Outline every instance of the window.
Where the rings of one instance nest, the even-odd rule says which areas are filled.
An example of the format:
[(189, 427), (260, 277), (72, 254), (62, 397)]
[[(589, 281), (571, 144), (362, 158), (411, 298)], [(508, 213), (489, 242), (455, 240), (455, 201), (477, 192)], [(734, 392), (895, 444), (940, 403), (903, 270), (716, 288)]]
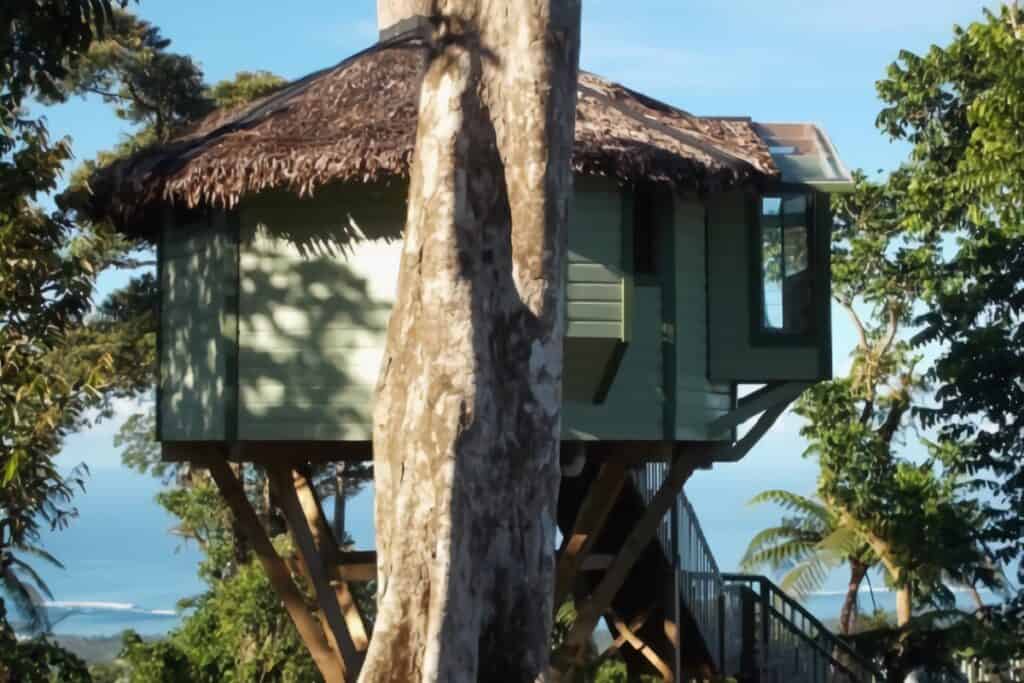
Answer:
[(813, 286), (811, 254), (810, 205), (806, 194), (781, 194), (761, 197), (759, 227), (760, 330), (771, 334), (804, 335), (813, 331)]
[(633, 242), (634, 272), (638, 275), (655, 276), (658, 272), (658, 238), (657, 234), (658, 226), (655, 219), (656, 211), (655, 203), (656, 197), (650, 185), (638, 185), (633, 196)]

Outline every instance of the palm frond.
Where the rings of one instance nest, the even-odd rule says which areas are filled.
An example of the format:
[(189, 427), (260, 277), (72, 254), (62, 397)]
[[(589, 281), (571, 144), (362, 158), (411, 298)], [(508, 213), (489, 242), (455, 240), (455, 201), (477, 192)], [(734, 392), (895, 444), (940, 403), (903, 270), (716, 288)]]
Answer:
[(758, 567), (767, 566), (773, 571), (777, 571), (791, 567), (805, 560), (809, 554), (814, 552), (816, 544), (802, 539), (794, 539), (766, 546), (744, 557), (740, 564), (748, 571)]
[(24, 554), (31, 555), (38, 558), (55, 567), (63, 570), (66, 569), (65, 565), (48, 552), (36, 546), (25, 544), (21, 544), (15, 547), (19, 553)]
[(804, 560), (798, 563), (784, 575), (780, 581), (780, 588), (797, 599), (801, 600), (822, 588), (830, 572), (838, 565), (822, 555), (811, 555)]
[(819, 542), (819, 546), (822, 550), (842, 557), (867, 558), (867, 564), (874, 564), (870, 561), (872, 554), (867, 547), (863, 536), (854, 528), (843, 525), (835, 528)]
[(743, 571), (750, 571), (759, 567), (762, 563), (753, 561), (753, 558), (769, 547), (777, 545), (784, 540), (790, 540), (794, 537), (793, 528), (783, 525), (763, 529), (753, 537), (749, 543), (740, 562), (741, 567)]
[(29, 565), (25, 562), (15, 557), (10, 557), (11, 564), (17, 568), (19, 573), (25, 573), (39, 591), (49, 599), (53, 601), (54, 597), (48, 586), (39, 574)]
[(50, 626), (47, 612), (37, 592), (29, 585), (22, 581), (9, 565), (0, 570), (0, 585), (9, 597), (20, 615), (26, 619), (26, 626), (30, 632), (48, 631)]
[(828, 523), (834, 523), (834, 516), (825, 505), (810, 498), (784, 490), (775, 489), (763, 491), (749, 500), (748, 505), (755, 505), (767, 503), (774, 504), (784, 509), (810, 516)]

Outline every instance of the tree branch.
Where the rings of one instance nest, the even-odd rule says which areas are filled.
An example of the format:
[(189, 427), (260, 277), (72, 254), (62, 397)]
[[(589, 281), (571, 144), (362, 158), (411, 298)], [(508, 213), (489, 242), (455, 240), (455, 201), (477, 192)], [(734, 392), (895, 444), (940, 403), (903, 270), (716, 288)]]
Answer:
[(899, 327), (898, 317), (896, 312), (896, 308), (893, 304), (888, 307), (889, 315), (887, 332), (880, 345), (877, 354), (879, 358), (888, 352), (895, 340)]
[(125, 101), (132, 101), (132, 99), (119, 93), (112, 92), (93, 87), (83, 87), (82, 90), (89, 93), (99, 95), (103, 97)]
[(840, 306), (846, 310), (853, 322), (857, 331), (859, 339), (859, 345), (865, 352), (869, 350), (869, 346), (866, 331), (860, 318), (853, 308), (852, 303), (847, 301), (836, 299)]

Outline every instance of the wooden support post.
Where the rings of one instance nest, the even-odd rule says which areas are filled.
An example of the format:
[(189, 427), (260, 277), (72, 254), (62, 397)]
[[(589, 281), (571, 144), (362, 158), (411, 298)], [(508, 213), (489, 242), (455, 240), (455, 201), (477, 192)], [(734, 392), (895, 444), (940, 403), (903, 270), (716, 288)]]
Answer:
[[(346, 560), (346, 553), (342, 553), (332, 530), (329, 526), (321, 504), (314, 487), (305, 474), (298, 471), (290, 471), (292, 486), (298, 498), (308, 525), (313, 534), (315, 545), (319, 551), (332, 586), (334, 587), (338, 603), (341, 607), (355, 648), (359, 652), (365, 652), (369, 644), (369, 638), (357, 606), (340, 568)], [(375, 572), (376, 554), (372, 552)]]
[[(279, 467), (270, 467), (268, 474), (292, 535), (302, 557), (314, 590), (318, 604), (325, 617), (332, 635), (349, 674), (349, 680), (355, 680), (361, 663), (361, 654), (357, 652), (335, 589), (331, 584), (321, 550), (330, 546), (318, 527), (309, 523), (296, 489), (291, 470)], [(332, 542), (333, 537), (327, 529)], [(317, 536), (321, 543), (317, 545)]]
[(224, 499), (247, 537), (271, 584), (286, 609), (302, 640), (310, 650), (311, 655), (326, 683), (344, 683), (346, 674), (345, 663), (331, 647), (322, 629), (308, 609), (305, 600), (295, 584), (285, 563), (275, 550), (250, 503), (239, 480), (232, 471), (224, 457), (207, 461), (207, 466)]
[(626, 624), (616, 615), (613, 615), (612, 620), (613, 624), (620, 635), (627, 642), (650, 662), (653, 667), (657, 669), (663, 680), (669, 683), (673, 680), (673, 672), (671, 667), (651, 648)]
[(630, 572), (644, 550), (655, 537), (661, 521), (671, 508), (674, 501), (699, 461), (690, 454), (677, 454), (666, 477), (643, 514), (627, 537), (612, 564), (591, 596), (580, 604), (577, 609), (578, 616), (566, 638), (563, 648), (570, 659), (582, 651), (602, 614), (609, 608), (613, 599), (626, 580)]
[(558, 555), (554, 606), (557, 611), (570, 593), (581, 568), (595, 541), (603, 529), (608, 516), (618, 498), (626, 479), (625, 465), (621, 462), (608, 462), (602, 465), (597, 476), (588, 489), (586, 496), (579, 509), (571, 533), (565, 537)]

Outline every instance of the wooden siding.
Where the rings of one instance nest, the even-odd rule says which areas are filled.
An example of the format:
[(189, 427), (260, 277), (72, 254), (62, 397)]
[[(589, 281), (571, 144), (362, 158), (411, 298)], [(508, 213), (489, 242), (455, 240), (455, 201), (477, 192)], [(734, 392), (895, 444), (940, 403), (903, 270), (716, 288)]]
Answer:
[[(240, 299), (238, 315), (238, 438), (244, 440), (363, 440), (371, 438), (372, 399), (396, 285), (404, 210), (392, 190), (378, 190), (379, 195), (339, 187), (302, 202), (283, 194), (265, 194), (244, 202), (240, 210)], [(567, 395), (592, 396), (624, 333), (621, 216), (621, 197), (611, 182), (590, 181), (575, 195), (570, 232), (570, 264), (568, 270), (568, 351), (584, 363), (567, 380)]]
[(727, 382), (711, 382), (707, 375), (708, 339), (707, 316), (707, 288), (705, 252), (705, 207), (701, 202), (676, 198), (674, 210), (675, 224), (675, 242), (676, 293), (675, 300), (677, 325), (676, 348), (676, 404), (675, 431), (677, 440), (723, 440), (732, 438), (731, 430), (718, 434), (708, 434), (707, 424), (731, 410), (733, 402), (731, 385)]
[[(160, 252), (162, 288), (160, 418), (162, 440), (367, 440), (371, 433), (372, 398), (396, 284), (404, 213), (403, 188), (362, 188), (324, 191), (311, 201), (270, 193), (245, 200), (230, 224), (222, 213), (213, 215), (213, 224), (168, 227)], [(707, 434), (706, 425), (733, 407), (732, 381), (811, 380), (821, 375), (819, 347), (753, 347), (749, 336), (751, 271), (746, 205), (741, 194), (711, 197), (705, 234), (705, 209), (695, 201), (674, 200), (674, 296), (662, 292), (662, 285), (636, 287), (626, 312), (628, 264), (624, 264), (623, 193), (610, 181), (590, 180), (579, 183), (570, 224), (567, 293), (569, 336), (566, 350), (580, 360), (567, 378), (563, 425), (566, 439), (663, 439), (669, 429), (680, 440), (723, 439), (731, 434)], [(602, 366), (624, 338), (629, 341), (604, 404), (596, 405), (570, 397), (569, 384), (592, 386), (602, 379)], [(675, 371), (664, 377), (663, 338), (666, 305), (673, 305), (676, 322)]]
[(661, 358), (661, 287), (638, 287), (634, 291), (634, 314), (632, 339), (626, 349), (618, 372), (604, 403), (598, 405), (570, 400), (565, 400), (562, 417), (564, 439), (597, 440), (661, 440), (663, 434), (662, 415), (664, 399)]
[[(756, 277), (756, 268), (752, 262), (752, 255), (749, 201), (741, 192), (712, 195), (708, 204), (709, 325), (711, 346), (709, 376), (712, 380), (754, 383), (783, 380), (817, 380), (827, 376), (828, 370), (822, 367), (823, 350), (831, 330), (823, 330), (821, 344), (801, 346), (786, 345), (760, 346), (751, 342), (751, 308), (756, 302), (752, 301), (752, 277)], [(827, 328), (828, 320), (822, 322)]]
[(228, 329), (232, 322), (228, 304), (234, 295), (235, 249), (223, 213), (217, 213), (210, 220), (188, 225), (165, 225), (159, 248), (160, 268), (161, 307), (159, 363), (160, 368), (158, 421), (161, 440), (219, 440), (227, 438), (229, 411), (232, 393), (228, 385), (228, 361), (233, 330)]
[(576, 178), (577, 185), (570, 211), (567, 295), (568, 337), (623, 339), (623, 281), (624, 273), (622, 251), (622, 192), (613, 182), (598, 178)]
[(241, 293), (239, 316), (239, 438), (245, 440), (368, 440), (372, 432), (372, 397), (385, 341), (388, 318), (393, 305), (401, 247), (402, 211), (384, 188), (378, 202), (364, 192), (335, 191), (311, 201), (300, 201), (284, 196), (264, 196), (241, 206)]

